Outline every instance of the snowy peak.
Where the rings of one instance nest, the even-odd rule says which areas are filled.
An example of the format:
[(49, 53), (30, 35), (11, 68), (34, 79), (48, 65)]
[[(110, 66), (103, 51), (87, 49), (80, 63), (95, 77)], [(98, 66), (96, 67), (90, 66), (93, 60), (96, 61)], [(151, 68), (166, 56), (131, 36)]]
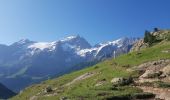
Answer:
[(60, 40), (60, 41), (64, 42), (73, 40), (82, 38), (78, 35), (73, 35), (75, 36), (69, 36), (65, 38)]
[(35, 42), (33, 41), (28, 40), (30, 39), (23, 39), (19, 40), (19, 41), (12, 44), (13, 45), (27, 45)]
[(88, 48), (92, 47), (91, 46), (86, 40), (78, 35), (76, 36), (70, 36), (60, 40), (52, 42), (35, 42), (28, 46), (29, 49), (36, 50), (42, 50), (40, 51), (47, 50), (51, 51), (55, 50), (55, 49), (57, 45), (61, 45), (65, 51), (68, 50), (72, 49), (77, 50)]
[(75, 48), (82, 49), (91, 48), (91, 46), (84, 38), (79, 36), (80, 35), (75, 35), (77, 36), (70, 36), (65, 38), (61, 40), (60, 41), (66, 46), (74, 47)]
[(109, 41), (104, 43), (100, 43), (95, 46), (96, 47), (103, 47), (109, 45), (117, 45), (121, 46), (122, 42), (121, 44), (122, 40), (123, 42), (122, 38), (112, 41)]

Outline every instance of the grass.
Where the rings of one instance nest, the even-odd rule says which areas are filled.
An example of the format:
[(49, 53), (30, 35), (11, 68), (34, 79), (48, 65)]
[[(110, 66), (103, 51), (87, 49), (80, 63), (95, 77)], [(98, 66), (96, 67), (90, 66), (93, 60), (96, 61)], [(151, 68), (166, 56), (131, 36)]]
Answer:
[[(53, 88), (62, 88), (58, 90), (62, 90), (58, 95), (54, 96), (50, 96), (46, 97), (42, 95), (37, 99), (39, 100), (57, 100), (61, 98), (62, 97), (66, 97), (72, 100), (78, 100), (82, 99), (89, 100), (97, 100), (108, 99), (108, 100), (114, 97), (127, 97), (132, 95), (136, 93), (140, 93), (143, 92), (139, 89), (131, 86), (124, 86), (115, 88), (110, 82), (112, 78), (117, 77), (123, 77), (136, 76), (139, 74), (136, 72), (130, 72), (126, 70), (127, 68), (135, 66), (143, 63), (149, 61), (164, 59), (170, 58), (170, 54), (165, 53), (161, 52), (163, 50), (170, 49), (170, 42), (163, 42), (150, 48), (145, 49), (140, 51), (142, 53), (138, 54), (137, 52), (134, 52), (124, 55), (121, 56), (116, 59), (112, 59), (101, 62), (96, 65), (87, 68), (79, 71), (74, 72), (70, 74), (67, 74), (55, 79), (45, 81), (40, 84), (33, 85), (27, 88), (20, 94), (11, 99), (14, 100), (26, 100), (44, 90), (47, 86), (51, 86)], [(88, 72), (93, 72), (97, 73), (95, 75), (91, 77), (77, 82), (69, 86), (63, 87), (62, 86), (67, 83), (70, 82), (77, 77), (86, 73)], [(103, 85), (99, 86), (95, 86), (99, 81), (105, 79), (106, 81)]]
[(139, 51), (140, 53), (139, 55), (138, 52), (135, 52), (129, 53), (125, 55), (123, 55), (114, 60), (112, 61), (114, 61), (120, 66), (127, 66), (125, 65), (131, 66), (140, 65), (138, 64), (144, 63), (150, 61), (162, 59), (166, 59), (170, 58), (170, 54), (164, 53), (161, 51), (165, 50), (170, 49), (170, 42), (162, 42), (160, 43), (150, 48), (149, 48)]
[(155, 83), (157, 87), (166, 88), (170, 88), (170, 83), (159, 81), (157, 82), (155, 82)]
[[(87, 98), (88, 96), (88, 100), (93, 100), (97, 97), (96, 96), (99, 98), (97, 99), (101, 99), (114, 96), (118, 96), (127, 95), (131, 94), (131, 92), (141, 92), (140, 88), (139, 90), (135, 88), (127, 87), (123, 87), (117, 90), (116, 91), (112, 89), (113, 87), (113, 86), (110, 82), (112, 78), (117, 77), (127, 77), (131, 75), (133, 75), (133, 73), (127, 72), (125, 68), (117, 66), (111, 64), (111, 61), (105, 61), (103, 62), (98, 64), (92, 67), (87, 68), (83, 70), (79, 71), (69, 74), (62, 76), (56, 79), (50, 80), (45, 81), (40, 84), (34, 85), (26, 89), (25, 90), (22, 94), (20, 94), (13, 98), (13, 100), (25, 100), (38, 93), (43, 91), (47, 85), (49, 85), (53, 88), (58, 87), (60, 87), (65, 84), (71, 81), (75, 78), (85, 73), (89, 72), (93, 72), (97, 73), (97, 74), (89, 78), (75, 83), (70, 86), (66, 87), (64, 87), (63, 92), (59, 94), (61, 95), (55, 96), (45, 97), (43, 96), (38, 99), (40, 100), (54, 100), (58, 99), (62, 97), (67, 97), (75, 100), (78, 99), (83, 98)], [(95, 86), (99, 80), (103, 80), (101, 79), (105, 79), (106, 81), (105, 85), (99, 86), (100, 87), (95, 87)], [(98, 95), (102, 94), (103, 92), (105, 95), (98, 96)], [(95, 67), (98, 66), (97, 68)]]

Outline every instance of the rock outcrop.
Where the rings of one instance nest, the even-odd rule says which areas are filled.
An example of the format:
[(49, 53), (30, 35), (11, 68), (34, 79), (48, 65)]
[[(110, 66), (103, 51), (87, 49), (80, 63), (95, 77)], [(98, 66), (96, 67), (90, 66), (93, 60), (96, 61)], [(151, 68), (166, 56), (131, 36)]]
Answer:
[(131, 71), (135, 71), (142, 72), (139, 74), (141, 74), (139, 78), (139, 81), (137, 81), (141, 83), (146, 82), (151, 82), (158, 81), (162, 80), (160, 81), (170, 82), (170, 68), (169, 63), (170, 65), (170, 59), (161, 59), (163, 60), (152, 61), (144, 63), (140, 65), (136, 66), (132, 68), (130, 68)]
[(145, 43), (143, 39), (140, 39), (140, 40), (136, 42), (133, 46), (130, 51), (132, 52), (135, 51), (139, 51), (144, 48), (147, 48), (149, 45), (146, 43)]
[(134, 82), (133, 79), (134, 78), (128, 77), (130, 78), (125, 78), (121, 77), (119, 78), (113, 78), (111, 81), (112, 84), (116, 86), (121, 86), (128, 85)]
[[(170, 38), (170, 30), (161, 30), (157, 28), (155, 28), (153, 32), (149, 32), (148, 30), (148, 32), (157, 39), (156, 40), (155, 42), (157, 43), (163, 41), (167, 41), (168, 40), (169, 42)], [(140, 39), (140, 40), (136, 42), (133, 46), (130, 51), (132, 52), (135, 51), (140, 51), (141, 49), (149, 47), (149, 44), (144, 42), (144, 39)]]

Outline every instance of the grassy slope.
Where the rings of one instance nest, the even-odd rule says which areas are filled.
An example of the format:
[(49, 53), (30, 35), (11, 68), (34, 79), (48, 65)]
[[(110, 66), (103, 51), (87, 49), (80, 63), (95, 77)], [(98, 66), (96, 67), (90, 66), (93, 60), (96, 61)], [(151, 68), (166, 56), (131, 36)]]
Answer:
[[(67, 87), (62, 88), (63, 91), (56, 96), (52, 96), (46, 97), (42, 96), (38, 99), (41, 100), (55, 100), (65, 96), (71, 99), (78, 100), (81, 98), (88, 98), (88, 100), (100, 99), (104, 99), (109, 97), (123, 95), (127, 95), (139, 92), (141, 92), (141, 90), (136, 88), (133, 88), (129, 86), (120, 87), (118, 90), (113, 90), (113, 86), (110, 82), (112, 78), (117, 77), (127, 77), (131, 75), (136, 75), (136, 73), (128, 72), (126, 71), (126, 67), (122, 67), (125, 66), (133, 67), (134, 66), (148, 61), (161, 59), (170, 58), (170, 54), (160, 52), (163, 50), (170, 49), (170, 42), (165, 42), (167, 43), (159, 43), (159, 44), (141, 51), (141, 54), (137, 54), (137, 52), (135, 52), (124, 55), (121, 56), (116, 59), (111, 59), (100, 63), (94, 66), (85, 69), (80, 71), (65, 75), (55, 79), (46, 81), (36, 85), (31, 86), (24, 90), (24, 92), (20, 94), (13, 98), (11, 99), (14, 100), (24, 100), (28, 99), (34, 95), (38, 93), (43, 91), (43, 89), (49, 85), (53, 88), (60, 87), (65, 84), (71, 81), (75, 78), (85, 73), (90, 72), (94, 72), (99, 73), (87, 79), (80, 81), (77, 82)], [(102, 79), (106, 79), (107, 82), (103, 85), (101, 86), (95, 87), (95, 84)], [(98, 95), (102, 93), (104, 93), (107, 95), (101, 96)]]

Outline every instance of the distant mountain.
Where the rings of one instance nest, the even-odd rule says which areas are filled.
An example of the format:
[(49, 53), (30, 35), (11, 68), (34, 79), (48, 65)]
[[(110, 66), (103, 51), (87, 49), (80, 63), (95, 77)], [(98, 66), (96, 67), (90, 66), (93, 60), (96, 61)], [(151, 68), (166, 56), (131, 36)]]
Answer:
[(0, 81), (11, 89), (17, 92), (22, 89), (31, 84), (36, 83), (49, 78), (54, 77), (70, 72), (74, 70), (81, 69), (88, 65), (94, 64), (99, 61), (108, 58), (129, 52), (129, 51), (132, 46), (138, 39), (139, 38), (121, 38), (117, 40), (104, 43), (101, 43), (94, 46), (92, 46), (83, 38), (78, 35), (76, 36), (71, 36), (57, 41), (51, 42), (39, 42), (31, 41), (27, 39), (23, 39), (8, 46), (4, 45), (0, 45)]
[(0, 84), (0, 99), (7, 99), (15, 95), (17, 94), (13, 92), (4, 86), (5, 85)]

